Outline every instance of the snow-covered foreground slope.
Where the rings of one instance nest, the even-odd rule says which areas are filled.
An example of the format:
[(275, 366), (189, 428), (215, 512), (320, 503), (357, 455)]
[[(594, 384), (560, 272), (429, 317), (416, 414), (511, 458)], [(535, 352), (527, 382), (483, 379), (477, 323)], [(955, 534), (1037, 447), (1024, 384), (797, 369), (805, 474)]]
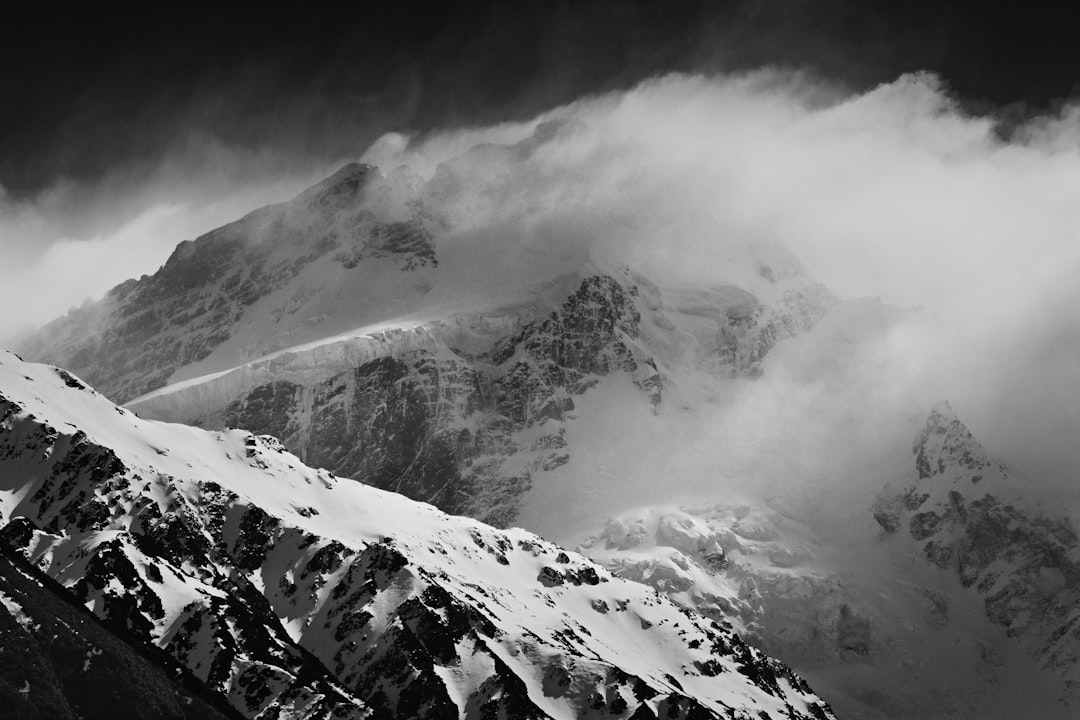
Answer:
[(898, 552), (901, 548), (942, 569), (983, 600), (986, 618), (1022, 643), (1039, 665), (1064, 679), (1065, 695), (1075, 702), (1080, 690), (1080, 540), (1058, 492), (1049, 493), (1025, 479), (1012, 477), (1004, 465), (988, 454), (946, 402), (934, 407), (913, 445), (916, 479), (897, 490), (887, 489), (875, 505), (875, 517)]
[(6, 523), (0, 535), (99, 616), (170, 654), (247, 717), (548, 717), (825, 718), (833, 715), (796, 674), (745, 644), (721, 623), (688, 611), (644, 586), (620, 578), (519, 528), (503, 531), (303, 465), (274, 440), (240, 431), (214, 432), (138, 419), (60, 369), (27, 363), (6, 352), (0, 356), (0, 513)]

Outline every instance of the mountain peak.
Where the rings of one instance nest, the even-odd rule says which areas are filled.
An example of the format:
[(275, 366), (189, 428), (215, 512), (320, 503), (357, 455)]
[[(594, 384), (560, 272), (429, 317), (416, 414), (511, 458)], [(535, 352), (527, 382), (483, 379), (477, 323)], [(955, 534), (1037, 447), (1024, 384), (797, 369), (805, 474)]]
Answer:
[(941, 400), (932, 407), (928, 420), (928, 424), (935, 416), (941, 418), (949, 422), (958, 421), (958, 417), (948, 400)]
[(378, 168), (369, 164), (354, 162), (349, 162), (328, 177), (300, 193), (297, 198), (318, 204), (335, 204), (334, 200), (350, 199), (375, 176), (379, 174)]
[(983, 446), (960, 420), (950, 404), (943, 400), (933, 407), (923, 428), (916, 437), (913, 446), (913, 453), (916, 457), (916, 468), (920, 480), (944, 475), (955, 483), (963, 479), (977, 484), (989, 474), (1005, 477), (1004, 468), (991, 458)]

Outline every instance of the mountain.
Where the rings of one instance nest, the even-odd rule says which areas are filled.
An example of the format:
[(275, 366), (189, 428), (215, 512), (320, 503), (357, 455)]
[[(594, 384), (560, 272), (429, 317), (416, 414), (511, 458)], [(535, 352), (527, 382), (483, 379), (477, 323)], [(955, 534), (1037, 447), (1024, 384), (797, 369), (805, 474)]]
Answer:
[[(692, 256), (657, 258), (621, 238), (635, 224), (605, 215), (572, 221), (536, 213), (573, 200), (544, 186), (545, 162), (572, 147), (575, 123), (544, 123), (521, 141), (467, 146), (428, 168), (348, 166), (301, 194), (181, 245), (158, 272), (127, 282), (40, 330), (19, 349), (29, 358), (68, 367), (127, 409), (113, 412), (142, 437), (162, 431), (151, 419), (198, 426), (131, 452), (109, 442), (75, 441), (106, 449), (73, 462), (110, 471), (115, 454), (130, 487), (108, 489), (105, 510), (61, 482), (9, 500), (34, 504), (4, 535), (100, 614), (125, 618), (147, 644), (160, 645), (244, 713), (326, 712), (467, 714), (475, 703), (513, 713), (584, 714), (600, 695), (613, 715), (643, 707), (632, 675), (653, 689), (641, 713), (668, 711), (657, 698), (682, 694), (716, 712), (683, 675), (701, 656), (646, 670), (627, 665), (624, 640), (600, 640), (611, 617), (623, 635), (621, 599), (598, 592), (624, 579), (649, 586), (669, 613), (691, 612), (701, 633), (732, 631), (799, 670), (844, 718), (1071, 717), (1078, 699), (1076, 611), (1079, 554), (1072, 525), (1059, 504), (993, 458), (944, 404), (925, 417), (925, 400), (895, 398), (895, 338), (919, 333), (920, 313), (868, 300), (838, 300), (786, 251), (751, 242), (695, 275)], [(519, 524), (581, 554), (564, 552), (529, 535), (402, 509), (414, 507), (380, 488), (504, 529)], [(92, 566), (72, 544), (114, 518), (125, 532), (83, 544), (105, 555)], [(384, 524), (349, 523), (339, 514), (352, 503), (377, 507)], [(536, 640), (517, 655), (499, 654), (494, 636)], [(298, 488), (267, 498), (264, 470)], [(513, 606), (499, 587), (546, 606)], [(173, 645), (165, 625), (179, 623), (186, 639)], [(429, 565), (437, 554), (466, 575)]]
[[(0, 538), (71, 597), (147, 653), (162, 652), (244, 717), (348, 718), (381, 717), (647, 718), (831, 718), (832, 712), (791, 669), (748, 646), (731, 630), (521, 529), (500, 530), (303, 464), (272, 438), (235, 430), (215, 432), (141, 419), (112, 403), (69, 372), (2, 353), (0, 365)], [(33, 610), (23, 618), (24, 590), (5, 592), (4, 608), (20, 623), (43, 622)], [(39, 710), (48, 699), (32, 693), (29, 697)], [(9, 667), (4, 682), (23, 677)]]
[(896, 535), (895, 543), (911, 546), (923, 560), (956, 576), (962, 585), (982, 598), (987, 619), (1024, 644), (1038, 664), (1062, 676), (1068, 696), (1080, 692), (1080, 543), (1073, 523), (1062, 511), (1040, 505), (1038, 490), (1012, 478), (1003, 464), (991, 457), (946, 402), (934, 407), (912, 447), (918, 478), (898, 492), (885, 492), (875, 507), (875, 518), (887, 534)]
[(655, 410), (688, 374), (753, 378), (776, 343), (811, 329), (836, 302), (831, 294), (802, 271), (796, 260), (779, 250), (761, 251), (707, 286), (658, 285), (611, 250), (569, 231), (558, 239), (497, 221), (477, 227), (474, 216), (493, 203), (491, 172), (476, 173), (508, 158), (522, 163), (574, 130), (573, 124), (546, 123), (516, 145), (484, 144), (444, 161), (425, 179), (404, 166), (384, 171), (354, 163), (287, 202), (271, 206), (180, 246), (158, 272), (126, 283), (44, 328), (19, 349), (23, 356), (68, 368), (142, 416), (220, 429), (234, 426), (277, 437), (306, 463), (503, 527), (516, 522), (536, 475), (562, 466), (578, 451), (565, 440), (579, 399), (609, 377), (644, 397)]
[[(359, 202), (376, 171), (373, 167), (351, 164), (287, 203), (266, 207), (190, 242), (181, 243), (158, 273), (115, 286), (100, 302), (88, 304), (45, 328), (39, 342), (67, 366), (95, 380), (109, 396), (123, 402), (162, 386), (177, 369), (203, 360), (236, 334), (236, 326), (261, 299), (265, 306), (274, 294), (281, 295), (318, 261), (345, 269), (363, 256), (381, 259), (377, 269), (422, 266), (433, 261), (430, 242), (416, 217), (394, 222), (381, 222)], [(287, 303), (284, 308), (258, 308), (279, 314), (297, 310)]]
[(1077, 700), (1076, 670), (1080, 641), (1076, 628), (1080, 551), (1074, 526), (1063, 512), (1040, 500), (1041, 491), (1029, 481), (1017, 480), (979, 443), (946, 402), (935, 407), (918, 430), (899, 478), (889, 483), (860, 520), (847, 519), (849, 527), (829, 530), (845, 521), (827, 492), (802, 493), (791, 488), (767, 501), (739, 498), (691, 505), (661, 504), (622, 512), (579, 534), (577, 550), (620, 576), (648, 584), (667, 597), (706, 616), (725, 619), (758, 646), (799, 668), (842, 717), (873, 718), (1021, 717), (1073, 717)]

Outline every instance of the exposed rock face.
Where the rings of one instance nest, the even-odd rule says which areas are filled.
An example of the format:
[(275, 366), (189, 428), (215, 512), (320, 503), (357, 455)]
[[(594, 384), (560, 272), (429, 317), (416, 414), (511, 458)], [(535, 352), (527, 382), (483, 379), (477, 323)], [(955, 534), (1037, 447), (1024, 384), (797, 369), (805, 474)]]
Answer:
[(158, 647), (246, 717), (347, 718), (353, 717), (690, 718), (829, 718), (833, 715), (794, 672), (746, 645), (732, 632), (522, 530), (499, 531), (475, 521), (444, 515), (430, 506), (305, 467), (275, 440), (238, 431), (212, 432), (144, 421), (115, 406), (68, 374), (3, 355), (0, 361), (0, 501), (3, 540), (100, 617), (146, 646)]
[[(723, 375), (731, 377), (744, 375), (755, 376), (760, 374), (763, 360), (779, 341), (795, 337), (812, 329), (835, 302), (835, 298), (822, 286), (816, 283), (797, 283), (783, 291), (780, 298), (774, 304), (764, 305), (756, 302), (738, 305), (728, 310), (725, 324), (721, 325), (717, 336), (718, 370)], [(764, 267), (762, 271), (775, 283), (782, 279), (793, 280), (794, 275), (779, 279), (773, 270)]]
[(451, 349), (410, 351), (376, 359), (310, 387), (282, 381), (259, 386), (199, 423), (208, 427), (238, 427), (277, 436), (307, 463), (433, 504), (449, 512), (469, 515), (502, 527), (512, 523), (532, 473), (562, 465), (569, 457), (563, 429), (574, 408), (573, 397), (586, 391), (600, 376), (624, 371), (655, 404), (661, 400), (662, 383), (654, 361), (643, 352), (638, 341), (639, 315), (628, 289), (609, 276), (591, 276), (548, 317), (528, 324), (481, 356), (471, 356)]
[[(587, 274), (551, 312), (531, 320), (485, 328), (486, 333), (473, 333), (464, 347), (454, 341), (464, 333), (437, 325), (399, 337), (382, 334), (376, 346), (359, 352), (356, 364), (344, 371), (320, 374), (303, 368), (321, 363), (316, 350), (267, 362), (252, 374), (272, 379), (261, 383), (233, 384), (215, 379), (137, 404), (138, 412), (154, 415), (156, 407), (169, 408), (166, 417), (210, 428), (236, 427), (280, 437), (304, 462), (501, 526), (512, 525), (534, 474), (566, 464), (574, 453), (565, 440), (566, 427), (574, 418), (575, 398), (591, 389), (600, 379), (615, 373), (636, 386), (657, 409), (662, 401), (666, 360), (652, 354), (652, 343), (668, 348), (670, 341), (657, 339), (656, 332), (668, 332), (706, 356), (705, 366), (722, 375), (756, 374), (761, 357), (775, 342), (808, 327), (828, 311), (832, 299), (820, 286), (799, 277), (785, 294), (791, 305), (764, 309), (746, 292), (728, 291), (695, 298), (691, 307), (677, 295), (668, 306), (661, 291), (640, 276), (626, 271), (618, 276)], [(720, 336), (729, 338), (725, 347), (709, 346)]]
[[(349, 268), (368, 258), (394, 257), (403, 271), (436, 262), (431, 235), (422, 206), (415, 202), (402, 220), (384, 220), (372, 210), (372, 197), (386, 183), (374, 167), (352, 163), (288, 202), (262, 208), (235, 222), (179, 245), (157, 273), (117, 285), (99, 302), (89, 304), (48, 325), (23, 348), (24, 353), (66, 366), (89, 380), (115, 401), (124, 402), (164, 385), (176, 369), (203, 359), (232, 335), (248, 308), (264, 297), (287, 286), (308, 265), (323, 257)], [(280, 312), (293, 310), (286, 304)]]
[[(255, 386), (213, 410), (178, 417), (208, 428), (237, 427), (278, 437), (305, 462), (499, 526), (512, 525), (534, 474), (566, 464), (574, 453), (565, 440), (566, 425), (574, 419), (575, 399), (607, 375), (620, 374), (647, 396), (655, 409), (663, 400), (664, 361), (652, 354), (649, 333), (666, 326), (683, 337), (727, 338), (707, 355), (720, 375), (756, 374), (764, 354), (778, 341), (809, 328), (830, 308), (831, 297), (817, 284), (806, 282), (784, 294), (790, 304), (765, 309), (744, 292), (737, 301), (700, 297), (689, 311), (677, 296), (672, 307), (664, 307), (661, 292), (639, 276), (627, 273), (620, 276), (589, 275), (551, 312), (464, 350), (454, 345), (451, 333), (433, 334), (424, 347), (386, 345), (383, 354), (318, 382), (275, 380)], [(686, 328), (675, 328), (670, 318), (691, 318)], [(175, 394), (199, 392), (196, 387)]]
[(1080, 544), (1073, 524), (1066, 517), (1049, 515), (1001, 498), (1022, 496), (1024, 488), (1009, 477), (1004, 467), (991, 457), (944, 402), (934, 408), (912, 446), (918, 480), (901, 492), (883, 495), (874, 508), (875, 518), (887, 533), (905, 533), (916, 543), (926, 561), (954, 573), (963, 585), (983, 597), (987, 618), (1024, 642), (1041, 664), (1061, 674), (1070, 693), (1080, 689), (1080, 609), (1076, 601), (1080, 594)]

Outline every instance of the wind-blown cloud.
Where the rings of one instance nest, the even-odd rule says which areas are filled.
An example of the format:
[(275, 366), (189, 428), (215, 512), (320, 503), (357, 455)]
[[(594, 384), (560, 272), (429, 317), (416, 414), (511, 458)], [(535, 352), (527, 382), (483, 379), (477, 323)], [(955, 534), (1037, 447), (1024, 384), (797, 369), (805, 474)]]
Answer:
[[(886, 329), (839, 333), (835, 352), (853, 359), (837, 363), (812, 344), (777, 354), (741, 411), (754, 413), (777, 447), (796, 436), (813, 416), (815, 433), (853, 432), (859, 442), (872, 443), (876, 425), (900, 416), (909, 422), (945, 397), (989, 447), (1063, 480), (1080, 472), (1080, 412), (1075, 390), (1080, 386), (1080, 239), (1080, 111), (1071, 105), (1011, 128), (1007, 142), (989, 117), (967, 115), (934, 75), (915, 73), (856, 95), (799, 73), (766, 70), (736, 75), (671, 75), (646, 81), (629, 90), (585, 98), (527, 122), (409, 136), (386, 134), (363, 157), (388, 172), (401, 163), (430, 178), (447, 162), (463, 182), (455, 220), (458, 231), (497, 227), (503, 244), (531, 262), (539, 252), (617, 257), (665, 283), (737, 282), (761, 248), (776, 246), (792, 252), (812, 275), (842, 298), (871, 298), (909, 311), (882, 311)], [(208, 179), (189, 174), (177, 179), (165, 168), (135, 193), (99, 192), (93, 208), (119, 206), (123, 220), (89, 226), (84, 232), (55, 209), (64, 205), (45, 196), (20, 205), (0, 200), (4, 262), (0, 287), (0, 333), (46, 319), (129, 276), (154, 271), (176, 244), (266, 202), (283, 199), (315, 177), (312, 169), (234, 185), (218, 167)], [(547, 120), (571, 121), (558, 129)]]
[(167, 158), (155, 167), (124, 168), (94, 185), (61, 182), (29, 198), (13, 199), (0, 189), (0, 343), (5, 343), (89, 300), (98, 298), (119, 282), (157, 270), (177, 244), (234, 220), (256, 208), (287, 199), (329, 172), (324, 162), (284, 169), (278, 162), (274, 174), (258, 171), (265, 159), (250, 157), (219, 148), (217, 162), (196, 172), (175, 158)]
[[(948, 397), (989, 447), (1063, 480), (1080, 471), (1078, 391), (1080, 387), (1080, 229), (1080, 113), (1070, 104), (1054, 115), (1033, 118), (1002, 140), (993, 118), (967, 115), (933, 74), (908, 75), (858, 95), (802, 75), (768, 70), (733, 76), (674, 75), (650, 80), (629, 91), (584, 99), (527, 123), (408, 139), (390, 135), (374, 145), (365, 157), (387, 169), (401, 162), (430, 175), (437, 166), (480, 142), (506, 143), (528, 139), (542, 120), (573, 118), (576, 122), (529, 152), (474, 152), (453, 165), (474, 189), (469, 205), (474, 225), (511, 223), (525, 234), (552, 227), (595, 252), (608, 248), (670, 282), (728, 282), (758, 246), (776, 245), (792, 251), (812, 274), (842, 298), (874, 297), (892, 306), (920, 309), (893, 319), (889, 332), (859, 336), (834, 351), (856, 353), (865, 363), (844, 366), (844, 382), (878, 407), (836, 408), (836, 418), (859, 416), (859, 438), (870, 442), (875, 421), (925, 412), (934, 401)], [(788, 384), (775, 403), (805, 404), (803, 414), (774, 406), (774, 417), (796, 417), (782, 432), (794, 433), (830, 399), (825, 374), (809, 385), (809, 359), (781, 354), (771, 372)], [(759, 390), (753, 402), (766, 403), (767, 390)], [(789, 379), (802, 377), (801, 396)]]

